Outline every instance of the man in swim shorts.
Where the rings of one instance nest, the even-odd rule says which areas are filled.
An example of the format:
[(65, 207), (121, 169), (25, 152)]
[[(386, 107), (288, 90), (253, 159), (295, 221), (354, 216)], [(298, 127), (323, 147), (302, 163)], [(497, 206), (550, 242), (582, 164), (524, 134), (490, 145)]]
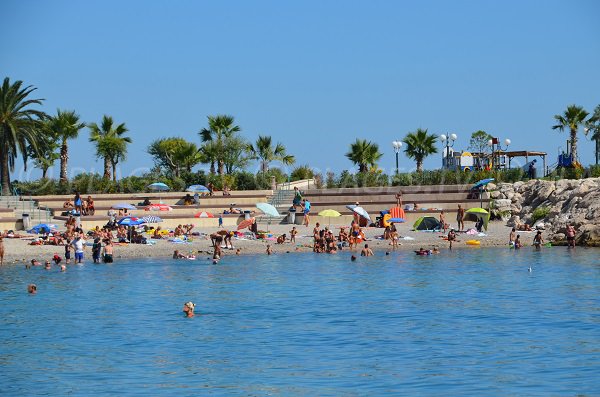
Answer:
[(568, 224), (566, 230), (566, 235), (569, 249), (570, 248), (575, 248), (575, 237), (576, 233), (575, 229), (572, 224)]
[(365, 245), (361, 252), (361, 256), (372, 256), (374, 255), (373, 251), (369, 248), (368, 244), (365, 244)]
[(73, 246), (75, 251), (75, 257), (74, 262), (77, 263), (82, 263), (84, 256), (84, 241), (79, 234), (72, 243)]

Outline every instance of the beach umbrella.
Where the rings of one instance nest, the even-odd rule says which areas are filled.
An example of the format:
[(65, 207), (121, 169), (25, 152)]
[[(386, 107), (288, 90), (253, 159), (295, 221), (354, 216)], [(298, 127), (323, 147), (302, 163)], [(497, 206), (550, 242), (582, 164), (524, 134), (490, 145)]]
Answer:
[(237, 227), (237, 230), (239, 230), (250, 227), (253, 224), (255, 220), (255, 218), (248, 218), (250, 219), (246, 219), (239, 223)]
[(43, 223), (34, 226), (27, 232), (31, 233), (35, 233), (37, 234), (44, 233), (49, 233), (57, 230), (57, 226), (54, 224), (49, 224)]
[(388, 222), (393, 223), (404, 223), (405, 221), (405, 219), (401, 218), (392, 218), (388, 219)]
[(156, 182), (147, 186), (148, 189), (154, 191), (165, 191), (170, 190), (170, 187), (164, 183), (160, 182)]
[(280, 215), (277, 210), (273, 205), (266, 203), (257, 203), (256, 206), (260, 211), (267, 215), (275, 217), (281, 216)]
[(164, 204), (151, 204), (145, 208), (145, 211), (171, 211), (174, 209), (168, 205)]
[(329, 219), (329, 227), (330, 225), (332, 216), (333, 217), (338, 217), (342, 215), (337, 211), (332, 209), (327, 209), (322, 211), (321, 210), (318, 214), (319, 216), (328, 217)]
[(483, 226), (486, 231), (488, 226), (490, 215), (488, 211), (482, 208), (470, 208), (472, 209), (468, 209), (465, 213), (465, 220), (475, 221), (476, 223), (479, 219), (483, 220)]
[(214, 215), (211, 213), (204, 211), (200, 212), (199, 212), (194, 215), (195, 218), (214, 218)]
[(112, 209), (123, 209), (132, 210), (136, 210), (138, 209), (134, 206), (130, 204), (126, 203), (119, 203), (111, 206)]
[(146, 222), (142, 219), (135, 217), (124, 217), (117, 222), (117, 224), (127, 226), (136, 226), (144, 223)]
[(372, 222), (372, 221), (369, 215), (365, 209), (359, 206), (353, 205), (347, 205), (346, 208), (347, 208), (353, 211), (353, 212), (366, 219), (370, 222)]
[(210, 193), (210, 191), (206, 186), (202, 185), (190, 185), (192, 186), (188, 186), (186, 190), (187, 192), (200, 193)]
[(483, 193), (484, 189), (485, 191), (485, 186), (496, 179), (492, 178), (487, 178), (481, 180), (477, 182), (472, 186), (471, 190), (476, 190), (477, 188), (480, 198), (480, 204), (481, 208), (483, 205), (482, 201)]
[(150, 216), (146, 216), (139, 218), (142, 220), (146, 223), (159, 223), (163, 221), (160, 217), (152, 215), (148, 215)]
[(483, 179), (477, 182), (473, 185), (472, 189), (478, 189), (487, 185), (495, 180), (494, 178), (485, 178), (487, 179)]

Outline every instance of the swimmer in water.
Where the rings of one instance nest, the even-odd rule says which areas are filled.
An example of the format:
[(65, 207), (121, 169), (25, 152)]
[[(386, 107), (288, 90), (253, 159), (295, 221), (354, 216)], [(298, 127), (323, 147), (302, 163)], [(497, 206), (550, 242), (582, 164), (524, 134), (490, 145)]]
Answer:
[(37, 290), (37, 286), (34, 284), (29, 284), (27, 288), (28, 293), (31, 294), (36, 294)]
[(354, 255), (351, 256), (351, 261), (356, 261), (357, 257)]
[(266, 249), (266, 253), (267, 255), (271, 255), (273, 252), (270, 244), (268, 244)]
[(183, 311), (184, 312), (186, 317), (194, 317), (195, 304), (193, 302), (189, 301), (184, 304)]
[(44, 268), (45, 270), (49, 270), (51, 269), (51, 265), (50, 261), (46, 260), (48, 261), (45, 261), (45, 264)]

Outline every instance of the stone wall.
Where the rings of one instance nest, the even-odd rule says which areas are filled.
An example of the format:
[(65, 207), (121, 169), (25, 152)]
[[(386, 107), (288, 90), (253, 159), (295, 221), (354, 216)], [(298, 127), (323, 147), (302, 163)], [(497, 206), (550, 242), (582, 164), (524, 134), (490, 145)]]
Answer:
[[(556, 242), (563, 242), (565, 238), (565, 231), (568, 224), (573, 224), (577, 231), (576, 240), (579, 245), (600, 246), (600, 178), (590, 178), (579, 180), (561, 180), (555, 181), (533, 180), (526, 182), (491, 184), (487, 186), (491, 199), (492, 217), (503, 218), (509, 227), (525, 223), (533, 227), (537, 227), (547, 232), (547, 237)], [(536, 211), (541, 218), (536, 220), (534, 216)]]

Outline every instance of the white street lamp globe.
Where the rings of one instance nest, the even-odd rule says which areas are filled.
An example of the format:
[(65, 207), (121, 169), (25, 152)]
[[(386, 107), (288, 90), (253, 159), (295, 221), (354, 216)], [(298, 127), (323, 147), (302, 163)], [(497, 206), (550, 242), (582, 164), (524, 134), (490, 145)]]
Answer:
[(490, 140), (487, 141), (489, 142), (487, 142), (489, 146), (493, 146), (493, 142), (490, 138)]
[(445, 142), (447, 140), (447, 136), (445, 134), (441, 134), (439, 137), (442, 142)]
[(397, 141), (397, 147), (400, 148), (404, 145), (403, 144), (402, 141)]
[(506, 146), (509, 146), (511, 144), (511, 140), (507, 138), (504, 142)]
[(453, 134), (450, 135), (450, 139), (454, 140), (453, 141), (457, 139), (457, 135), (453, 133)]

